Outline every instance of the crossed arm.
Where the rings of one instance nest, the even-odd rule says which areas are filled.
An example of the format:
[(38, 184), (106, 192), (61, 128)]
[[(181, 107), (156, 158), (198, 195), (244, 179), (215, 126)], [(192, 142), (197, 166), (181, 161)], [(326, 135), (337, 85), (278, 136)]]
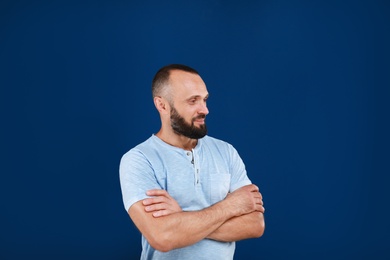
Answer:
[(153, 248), (164, 252), (191, 245), (205, 238), (226, 242), (231, 241), (235, 241), (248, 238), (260, 237), (264, 231), (264, 209), (261, 195), (256, 186), (251, 184), (243, 187), (231, 193), (223, 200), (207, 208), (198, 211), (184, 212), (173, 198), (165, 190), (152, 190), (147, 192), (147, 195), (154, 197), (137, 202), (130, 207), (129, 214), (136, 226), (146, 238)]

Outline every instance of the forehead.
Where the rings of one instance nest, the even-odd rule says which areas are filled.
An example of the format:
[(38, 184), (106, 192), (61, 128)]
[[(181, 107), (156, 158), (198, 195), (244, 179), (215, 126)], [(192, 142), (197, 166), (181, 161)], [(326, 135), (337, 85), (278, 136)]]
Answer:
[(170, 74), (170, 84), (172, 91), (172, 96), (175, 98), (184, 99), (188, 98), (192, 96), (205, 96), (208, 94), (206, 86), (202, 79), (199, 75), (183, 71), (177, 70), (173, 70)]

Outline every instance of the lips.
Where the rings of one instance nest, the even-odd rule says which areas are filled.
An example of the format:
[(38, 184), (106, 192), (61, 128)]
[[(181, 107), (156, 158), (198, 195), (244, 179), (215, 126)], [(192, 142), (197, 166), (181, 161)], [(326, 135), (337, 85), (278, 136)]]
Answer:
[(198, 116), (192, 120), (194, 121), (192, 122), (203, 123), (205, 122), (205, 115), (199, 115), (201, 116)]

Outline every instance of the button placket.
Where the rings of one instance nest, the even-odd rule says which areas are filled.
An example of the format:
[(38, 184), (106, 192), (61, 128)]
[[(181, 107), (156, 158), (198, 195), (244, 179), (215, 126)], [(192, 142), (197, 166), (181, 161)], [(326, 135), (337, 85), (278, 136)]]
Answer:
[(199, 171), (198, 162), (198, 158), (196, 158), (196, 155), (194, 149), (192, 151), (194, 168), (195, 180), (195, 185), (199, 185), (200, 184)]

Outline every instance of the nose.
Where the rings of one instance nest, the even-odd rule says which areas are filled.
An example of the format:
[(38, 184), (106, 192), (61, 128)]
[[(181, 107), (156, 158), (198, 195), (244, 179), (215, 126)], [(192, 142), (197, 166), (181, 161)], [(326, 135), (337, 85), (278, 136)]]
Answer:
[(206, 115), (210, 112), (209, 111), (207, 107), (206, 102), (203, 102), (200, 106), (199, 110), (198, 111), (199, 114), (203, 114)]

